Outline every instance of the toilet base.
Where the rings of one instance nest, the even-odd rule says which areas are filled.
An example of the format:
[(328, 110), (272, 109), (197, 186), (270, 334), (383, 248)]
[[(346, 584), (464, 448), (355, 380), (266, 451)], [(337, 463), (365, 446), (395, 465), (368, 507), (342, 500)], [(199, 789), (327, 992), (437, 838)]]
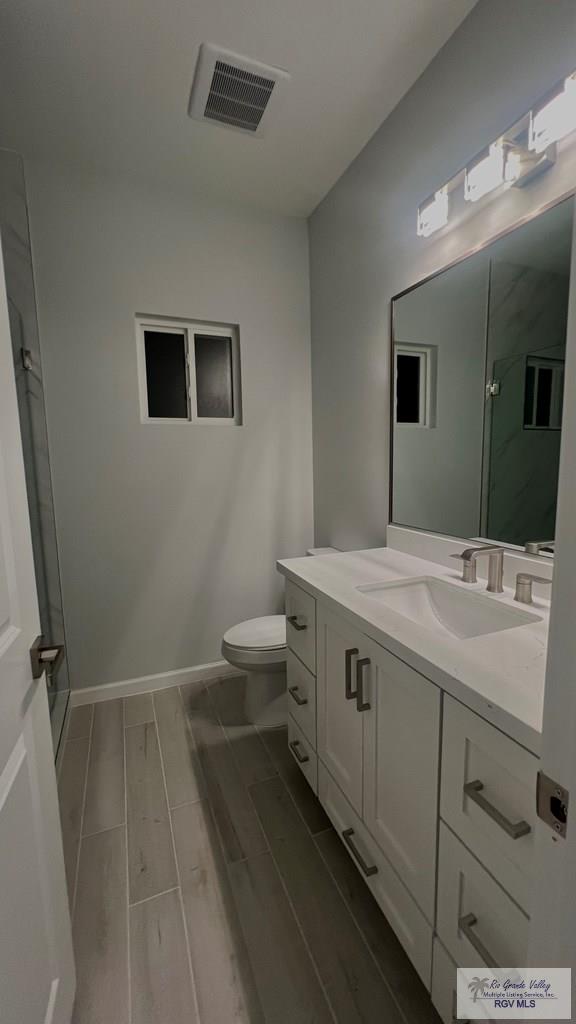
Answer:
[(287, 698), (286, 689), (287, 685), (286, 670), (281, 671), (263, 672), (247, 671), (246, 676), (244, 703), (244, 710), (246, 721), (261, 729), (267, 729), (287, 725)]

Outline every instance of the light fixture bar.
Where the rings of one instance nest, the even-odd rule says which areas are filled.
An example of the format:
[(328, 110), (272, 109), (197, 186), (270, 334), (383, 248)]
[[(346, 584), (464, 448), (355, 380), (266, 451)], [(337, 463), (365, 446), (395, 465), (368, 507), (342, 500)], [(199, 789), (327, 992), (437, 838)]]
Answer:
[(576, 130), (576, 70), (543, 99), (469, 164), (418, 207), (417, 231), (418, 237), (427, 238), (447, 225), (451, 213), (460, 218), (462, 207), (461, 200), (463, 183), (463, 198), (466, 203), (475, 203), (497, 190), (512, 186), (522, 188), (553, 166), (557, 158), (557, 144)]

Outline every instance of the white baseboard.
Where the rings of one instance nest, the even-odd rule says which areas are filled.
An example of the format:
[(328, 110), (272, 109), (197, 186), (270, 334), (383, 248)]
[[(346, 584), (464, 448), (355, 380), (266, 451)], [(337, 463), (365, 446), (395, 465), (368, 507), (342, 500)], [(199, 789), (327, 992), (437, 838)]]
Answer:
[(87, 704), (154, 691), (174, 686), (229, 676), (239, 675), (239, 670), (223, 660), (206, 664), (148, 676), (125, 680), (83, 688), (72, 689), (70, 693), (70, 706), (75, 707)]

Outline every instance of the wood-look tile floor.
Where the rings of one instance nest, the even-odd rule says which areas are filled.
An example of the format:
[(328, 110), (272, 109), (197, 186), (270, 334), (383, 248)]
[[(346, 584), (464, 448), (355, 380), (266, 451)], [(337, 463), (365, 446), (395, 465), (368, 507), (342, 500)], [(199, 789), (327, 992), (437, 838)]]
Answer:
[(288, 752), (286, 729), (258, 732), (243, 720), (243, 679), (235, 677), (76, 708), (72, 710), (59, 781), (64, 848), (77, 965), (77, 994), (73, 1024), (294, 1024), (440, 1024), (427, 993), (320, 806)]

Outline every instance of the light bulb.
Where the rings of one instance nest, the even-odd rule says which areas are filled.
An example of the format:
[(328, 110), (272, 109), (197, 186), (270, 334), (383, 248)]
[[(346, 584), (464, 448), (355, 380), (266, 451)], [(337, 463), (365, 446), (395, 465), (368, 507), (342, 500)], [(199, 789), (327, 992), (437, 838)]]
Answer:
[(537, 153), (541, 153), (552, 144), (559, 141), (572, 131), (576, 130), (576, 80), (573, 75), (565, 80), (562, 90), (558, 93), (543, 106), (530, 114), (529, 148)]
[(465, 171), (464, 197), (466, 201), (475, 202), (490, 192), (502, 185), (504, 181), (504, 172), (505, 156), (502, 141), (491, 144), (487, 155)]
[(446, 225), (448, 220), (448, 208), (449, 204), (447, 187), (444, 187), (436, 192), (432, 198), (421, 206), (418, 210), (417, 233), (418, 237), (428, 237), (432, 234)]

